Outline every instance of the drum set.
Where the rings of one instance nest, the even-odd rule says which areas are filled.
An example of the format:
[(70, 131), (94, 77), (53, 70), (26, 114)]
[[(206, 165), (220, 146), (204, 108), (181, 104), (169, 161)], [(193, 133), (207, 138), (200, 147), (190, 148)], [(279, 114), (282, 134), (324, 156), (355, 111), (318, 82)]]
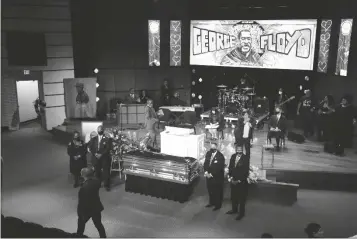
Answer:
[(242, 113), (245, 109), (251, 108), (253, 103), (253, 98), (256, 94), (255, 92), (255, 88), (248, 88), (250, 87), (242, 88), (235, 87), (232, 89), (227, 89), (227, 85), (217, 85), (218, 91), (217, 98), (218, 96), (218, 104), (219, 108), (223, 109), (225, 113), (232, 114), (238, 114)]

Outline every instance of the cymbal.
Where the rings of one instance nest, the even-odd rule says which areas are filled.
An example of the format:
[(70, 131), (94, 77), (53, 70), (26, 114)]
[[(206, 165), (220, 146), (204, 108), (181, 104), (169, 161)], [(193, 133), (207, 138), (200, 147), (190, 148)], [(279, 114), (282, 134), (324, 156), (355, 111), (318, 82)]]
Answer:
[(234, 87), (233, 90), (238, 90), (239, 88), (238, 87)]
[(241, 88), (244, 90), (248, 91), (249, 90), (253, 90), (253, 88), (245, 87), (247, 88)]
[(223, 85), (217, 85), (218, 88), (226, 88), (228, 86), (221, 84)]
[(252, 96), (256, 95), (256, 93), (249, 93), (246, 95)]

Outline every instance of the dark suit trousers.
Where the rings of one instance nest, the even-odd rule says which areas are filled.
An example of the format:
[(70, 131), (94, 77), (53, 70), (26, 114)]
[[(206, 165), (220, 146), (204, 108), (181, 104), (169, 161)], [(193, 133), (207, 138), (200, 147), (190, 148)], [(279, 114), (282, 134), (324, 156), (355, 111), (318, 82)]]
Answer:
[(92, 220), (99, 233), (101, 239), (102, 238), (106, 238), (106, 234), (105, 229), (102, 223), (101, 218), (101, 212), (99, 212), (92, 215), (93, 216), (85, 215), (78, 215), (78, 220), (77, 235), (83, 235), (85, 228), (85, 226), (89, 219), (92, 218)]
[(231, 196), (232, 210), (234, 211), (238, 211), (238, 205), (239, 207), (239, 214), (243, 216), (245, 215), (245, 206), (247, 197), (248, 189), (248, 184), (246, 183), (239, 183), (235, 185), (231, 184)]
[(244, 138), (242, 139), (243, 143), (243, 147), (244, 146), (246, 151), (246, 155), (250, 155), (251, 145), (251, 139), (249, 136), (248, 138)]
[(207, 177), (206, 181), (209, 197), (209, 204), (219, 208), (222, 206), (223, 196), (223, 192), (224, 180), (217, 180), (213, 178), (208, 179)]
[(107, 187), (111, 186), (110, 185), (110, 173), (111, 161), (111, 157), (107, 156), (109, 157), (103, 157), (98, 160), (97, 159), (96, 165), (94, 165), (96, 177), (104, 182), (104, 186)]
[(269, 131), (268, 134), (268, 139), (270, 144), (271, 142), (271, 138), (275, 138), (276, 139), (276, 143), (279, 148), (280, 146), (280, 141), (283, 137), (284, 135), (282, 131)]

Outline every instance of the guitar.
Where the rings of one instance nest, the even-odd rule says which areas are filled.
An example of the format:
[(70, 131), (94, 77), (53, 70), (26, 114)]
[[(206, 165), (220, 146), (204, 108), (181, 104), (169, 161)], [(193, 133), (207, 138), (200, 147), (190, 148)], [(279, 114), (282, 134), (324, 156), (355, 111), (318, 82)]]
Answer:
[(295, 99), (295, 96), (291, 96), (291, 97), (279, 104), (275, 104), (275, 108), (278, 107), (280, 107), (294, 99)]

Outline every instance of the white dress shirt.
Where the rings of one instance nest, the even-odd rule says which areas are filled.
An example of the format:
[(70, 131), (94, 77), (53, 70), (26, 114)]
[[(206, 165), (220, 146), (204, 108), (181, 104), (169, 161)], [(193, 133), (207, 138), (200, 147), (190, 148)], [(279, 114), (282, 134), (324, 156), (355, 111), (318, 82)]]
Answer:
[(251, 129), (251, 124), (248, 122), (246, 122), (244, 126), (243, 134), (243, 138), (248, 138), (249, 137), (250, 127)]

